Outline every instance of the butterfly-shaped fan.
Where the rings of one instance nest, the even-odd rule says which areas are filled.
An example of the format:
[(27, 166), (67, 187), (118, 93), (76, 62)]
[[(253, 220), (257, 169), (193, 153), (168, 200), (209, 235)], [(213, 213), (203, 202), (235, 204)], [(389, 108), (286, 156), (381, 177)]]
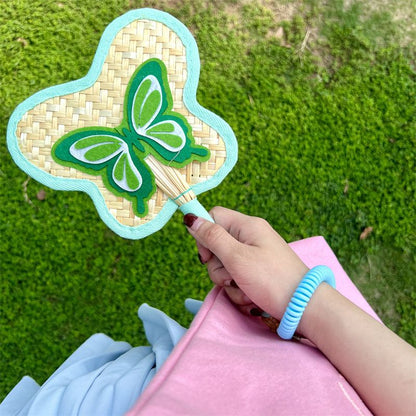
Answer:
[(232, 130), (222, 119), (200, 106), (195, 99), (199, 75), (199, 60), (196, 44), (190, 32), (178, 20), (165, 13), (148, 8), (129, 12), (117, 19), (108, 26), (102, 37), (89, 73), (82, 79), (41, 91), (24, 101), (14, 112), (8, 125), (8, 145), (13, 158), (21, 168), (36, 179), (55, 189), (86, 191), (92, 198), (100, 215), (107, 225), (120, 235), (127, 238), (141, 238), (161, 228), (179, 206), (183, 213), (191, 212), (209, 219), (209, 215), (196, 199), (196, 195), (219, 184), (232, 168), (237, 159), (237, 144)]

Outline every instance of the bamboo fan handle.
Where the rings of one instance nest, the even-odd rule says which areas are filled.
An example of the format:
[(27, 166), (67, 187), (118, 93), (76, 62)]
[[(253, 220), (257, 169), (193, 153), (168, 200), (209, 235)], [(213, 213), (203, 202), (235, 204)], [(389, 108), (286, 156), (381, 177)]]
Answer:
[(155, 176), (156, 184), (168, 197), (176, 203), (184, 215), (190, 213), (203, 218), (209, 221), (215, 222), (206, 210), (200, 203), (189, 185), (177, 169), (164, 165), (151, 155), (146, 157), (146, 162), (151, 169)]

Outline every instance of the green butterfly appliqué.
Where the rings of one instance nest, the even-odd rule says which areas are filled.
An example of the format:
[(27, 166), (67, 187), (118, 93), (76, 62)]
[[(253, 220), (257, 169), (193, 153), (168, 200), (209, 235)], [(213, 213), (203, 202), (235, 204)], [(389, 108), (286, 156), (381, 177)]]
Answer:
[(143, 218), (147, 213), (147, 202), (156, 190), (154, 175), (144, 159), (150, 154), (163, 163), (179, 169), (195, 160), (202, 161), (208, 160), (210, 155), (209, 150), (204, 147), (195, 144), (189, 124), (182, 115), (172, 110), (172, 98), (167, 78), (166, 68), (162, 61), (152, 58), (141, 65), (132, 76), (126, 90), (124, 102), (124, 114), (122, 123), (117, 128), (97, 127), (81, 128), (70, 132), (58, 140), (53, 146), (52, 155), (55, 161), (62, 165), (72, 167), (89, 174), (101, 175), (105, 185), (112, 193), (132, 201), (135, 214)]

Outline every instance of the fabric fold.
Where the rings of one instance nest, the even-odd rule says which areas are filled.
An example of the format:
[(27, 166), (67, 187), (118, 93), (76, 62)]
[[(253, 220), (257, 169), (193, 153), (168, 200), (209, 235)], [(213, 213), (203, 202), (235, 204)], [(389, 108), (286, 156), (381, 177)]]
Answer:
[[(127, 416), (149, 415), (248, 415), (342, 415), (371, 415), (370, 411), (350, 384), (317, 348), (307, 342), (302, 343), (282, 340), (274, 333), (270, 332), (258, 317), (247, 317), (234, 307), (223, 289), (215, 287), (208, 295), (187, 332)], [(379, 319), (345, 272), (323, 237), (312, 237), (289, 245), (309, 268), (322, 264), (330, 267), (334, 273), (338, 290), (365, 311), (377, 319)]]
[(115, 341), (104, 334), (94, 334), (81, 345), (50, 377), (41, 387), (31, 378), (25, 375), (0, 405), (0, 416), (26, 416), (101, 415), (122, 415), (132, 406), (152, 379), (186, 331), (182, 326), (159, 310), (144, 304), (139, 308), (139, 316), (142, 321), (150, 346), (133, 347), (126, 342)]
[[(214, 287), (203, 302), (187, 299), (185, 305), (188, 310), (197, 314), (188, 331), (161, 311), (143, 303), (138, 312), (150, 345), (132, 348), (130, 344), (114, 340), (103, 334), (95, 334), (83, 343), (51, 376), (41, 387), (31, 377), (23, 377), (0, 405), (0, 416), (123, 415), (191, 415), (250, 415), (254, 414), (307, 415), (311, 414), (366, 415), (371, 414), (358, 395), (345, 379), (319, 351), (311, 345), (280, 340), (275, 333), (270, 333), (258, 317), (245, 317), (232, 304), (222, 288)], [(314, 237), (289, 244), (309, 268), (324, 263), (334, 271), (338, 291), (375, 318), (379, 319), (345, 272), (323, 237)]]

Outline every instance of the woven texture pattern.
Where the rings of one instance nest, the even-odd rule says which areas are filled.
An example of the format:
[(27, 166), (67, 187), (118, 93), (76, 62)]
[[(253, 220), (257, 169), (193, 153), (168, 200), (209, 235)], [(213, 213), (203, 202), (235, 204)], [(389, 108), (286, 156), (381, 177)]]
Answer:
[(94, 176), (56, 163), (51, 156), (51, 148), (59, 138), (76, 128), (98, 126), (115, 128), (121, 123), (123, 116), (124, 95), (132, 74), (145, 61), (152, 58), (157, 58), (163, 61), (167, 68), (168, 80), (173, 100), (173, 110), (183, 115), (191, 126), (195, 142), (208, 148), (212, 155), (206, 163), (194, 162), (179, 170), (185, 181), (190, 185), (203, 181), (213, 176), (224, 163), (226, 157), (225, 142), (216, 131), (189, 112), (183, 102), (183, 91), (188, 72), (184, 45), (175, 32), (162, 23), (148, 20), (136, 20), (123, 28), (115, 37), (111, 45), (100, 74), (94, 85), (82, 91), (49, 99), (38, 105), (26, 113), (18, 124), (16, 134), (20, 150), (30, 162), (46, 172), (58, 177), (67, 178), (87, 179), (96, 184), (104, 197), (106, 205), (111, 213), (120, 224), (128, 226), (139, 226), (154, 218), (160, 211), (166, 201), (167, 197), (159, 188), (148, 202), (149, 211), (147, 217), (139, 218), (134, 214), (131, 202), (110, 192), (105, 186), (100, 175)]

